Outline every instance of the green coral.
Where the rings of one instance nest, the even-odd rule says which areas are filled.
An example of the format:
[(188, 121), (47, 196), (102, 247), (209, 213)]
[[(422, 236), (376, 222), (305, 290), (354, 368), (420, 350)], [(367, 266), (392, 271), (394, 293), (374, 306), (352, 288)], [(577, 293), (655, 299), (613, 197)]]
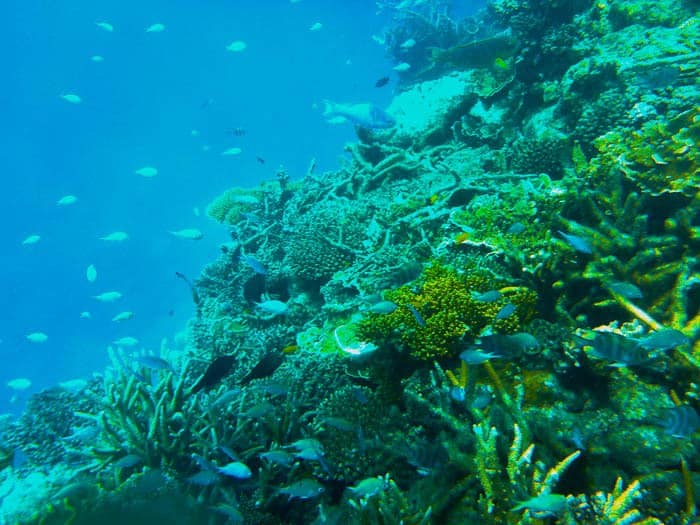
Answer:
[(232, 225), (242, 220), (241, 213), (249, 212), (257, 208), (260, 202), (261, 191), (257, 190), (251, 190), (235, 187), (226, 191), (211, 202), (207, 209), (207, 215), (221, 223)]
[[(478, 301), (471, 296), (472, 292), (482, 292), (494, 289), (498, 285), (488, 273), (474, 269), (461, 274), (449, 267), (434, 264), (426, 269), (416, 286), (405, 286), (385, 293), (385, 299), (398, 304), (396, 310), (388, 314), (372, 314), (358, 323), (358, 334), (361, 339), (381, 344), (394, 344), (415, 358), (422, 360), (431, 360), (456, 355), (460, 350), (462, 337), (466, 334), (475, 337), (490, 324), (498, 331), (513, 332), (533, 317), (536, 294), (529, 289), (516, 287), (504, 289), (504, 296), (497, 301), (489, 302)], [(496, 319), (496, 315), (508, 302), (518, 307), (514, 314), (503, 319)]]
[(700, 142), (700, 108), (695, 107), (669, 119), (664, 117), (650, 121), (644, 124), (641, 130), (618, 129), (607, 133), (596, 140), (595, 145), (600, 154), (592, 160), (590, 167), (592, 177), (594, 181), (607, 178), (612, 173), (620, 172), (642, 192), (657, 195), (664, 193), (679, 193), (689, 196), (693, 195), (700, 186), (700, 153), (696, 145)]

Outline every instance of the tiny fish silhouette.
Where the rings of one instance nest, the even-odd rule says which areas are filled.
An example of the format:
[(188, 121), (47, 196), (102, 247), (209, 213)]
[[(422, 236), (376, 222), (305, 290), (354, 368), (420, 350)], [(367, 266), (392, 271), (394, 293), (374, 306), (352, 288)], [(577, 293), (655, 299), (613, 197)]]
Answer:
[(380, 78), (376, 81), (375, 86), (376, 88), (380, 88), (387, 85), (390, 81), (390, 77), (386, 76)]
[(211, 388), (224, 378), (230, 371), (236, 357), (232, 355), (225, 355), (215, 359), (208, 367), (202, 376), (194, 386), (191, 391), (193, 395), (201, 390)]

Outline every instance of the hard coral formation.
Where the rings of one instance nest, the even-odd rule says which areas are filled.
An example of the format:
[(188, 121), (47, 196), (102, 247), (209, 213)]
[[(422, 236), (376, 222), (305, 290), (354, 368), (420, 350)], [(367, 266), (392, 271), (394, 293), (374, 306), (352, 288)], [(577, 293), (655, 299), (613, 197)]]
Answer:
[[(418, 282), (385, 293), (385, 299), (393, 302), (398, 306), (393, 312), (386, 314), (372, 314), (358, 325), (359, 337), (381, 344), (396, 344), (400, 349), (415, 358), (428, 361), (456, 355), (459, 351), (465, 337), (476, 338), (487, 325), (492, 324), (495, 329), (508, 333), (514, 331), (532, 318), (536, 295), (529, 290), (517, 288), (504, 294), (503, 298), (492, 302), (481, 302), (471, 295), (494, 289), (496, 282), (487, 273), (474, 270), (458, 274), (455, 270), (435, 264), (427, 269)], [(501, 319), (496, 316), (506, 304), (514, 304), (517, 308), (513, 314)]]
[(336, 272), (350, 265), (354, 259), (357, 248), (364, 241), (364, 226), (369, 211), (365, 207), (352, 204), (349, 200), (325, 203), (310, 210), (300, 217), (296, 217), (294, 223), (287, 236), (284, 262), (292, 276), (312, 281), (326, 281)]
[(690, 197), (694, 195), (700, 186), (700, 155), (697, 146), (700, 142), (700, 108), (694, 108), (668, 118), (662, 117), (646, 122), (640, 129), (620, 128), (599, 137), (595, 143), (599, 153), (591, 164), (591, 176), (597, 180), (618, 171), (641, 192), (657, 196), (663, 193), (677, 193)]

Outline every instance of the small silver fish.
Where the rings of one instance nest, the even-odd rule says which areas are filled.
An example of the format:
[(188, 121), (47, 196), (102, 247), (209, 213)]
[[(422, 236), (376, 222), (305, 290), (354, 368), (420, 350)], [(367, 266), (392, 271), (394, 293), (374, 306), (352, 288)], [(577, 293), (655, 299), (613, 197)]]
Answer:
[(381, 301), (374, 304), (366, 310), (372, 313), (381, 314), (389, 314), (395, 311), (397, 307), (396, 303), (389, 301)]
[(256, 273), (262, 275), (267, 275), (268, 273), (266, 268), (260, 261), (253, 257), (249, 255), (241, 255), (239, 258), (241, 262), (246, 264)]
[(490, 303), (499, 300), (502, 296), (501, 292), (497, 290), (491, 290), (484, 292), (471, 292), (471, 297), (475, 300), (481, 302)]
[(613, 292), (622, 296), (628, 299), (639, 299), (643, 297), (642, 291), (635, 285), (631, 283), (619, 281), (613, 281), (608, 284), (608, 288)]
[(517, 308), (514, 304), (510, 303), (506, 303), (496, 314), (493, 320), (502, 320), (508, 318), (516, 312)]
[(173, 371), (171, 364), (164, 359), (158, 356), (152, 355), (145, 355), (139, 356), (135, 359), (136, 362), (145, 367), (157, 370), (166, 370)]
[(320, 496), (326, 489), (314, 479), (307, 478), (284, 487), (280, 488), (279, 493), (281, 494), (288, 495), (289, 500), (296, 498), (303, 499), (309, 499)]
[(690, 339), (684, 334), (678, 330), (667, 328), (661, 328), (639, 340), (639, 344), (644, 348), (648, 350), (667, 351), (690, 342)]
[(373, 477), (364, 479), (360, 481), (355, 485), (347, 488), (356, 496), (363, 498), (368, 498), (385, 490), (387, 485), (386, 480), (380, 476), (378, 477)]
[(288, 467), (294, 462), (294, 457), (286, 451), (280, 449), (276, 449), (265, 452), (259, 454), (259, 457), (271, 463), (280, 465)]
[(560, 230), (558, 232), (561, 237), (575, 250), (582, 253), (587, 254), (592, 254), (592, 246), (588, 240), (578, 236), (564, 232)]
[(566, 496), (557, 494), (542, 494), (520, 503), (511, 509), (514, 512), (526, 509), (530, 510), (533, 514), (539, 517), (556, 516), (562, 513), (568, 505)]
[(484, 352), (480, 350), (476, 349), (469, 349), (464, 351), (460, 354), (460, 358), (466, 363), (472, 365), (482, 364), (492, 359), (498, 359), (503, 356), (493, 353), (489, 352)]
[(245, 464), (239, 461), (235, 461), (223, 466), (218, 469), (218, 472), (227, 476), (238, 479), (248, 479), (252, 476), (252, 472), (249, 467)]

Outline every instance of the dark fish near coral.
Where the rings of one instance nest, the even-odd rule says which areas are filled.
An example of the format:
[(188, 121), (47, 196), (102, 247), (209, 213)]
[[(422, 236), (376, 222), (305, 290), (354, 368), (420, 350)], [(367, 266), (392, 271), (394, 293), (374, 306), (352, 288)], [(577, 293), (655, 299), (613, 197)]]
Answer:
[(611, 291), (624, 297), (628, 299), (639, 299), (643, 297), (642, 291), (635, 285), (631, 283), (619, 281), (613, 281), (607, 285), (610, 290)]
[(688, 438), (694, 434), (700, 427), (700, 417), (697, 412), (693, 407), (686, 405), (682, 405), (668, 409), (663, 420), (659, 422), (664, 429), (666, 434), (678, 438)]
[(194, 285), (185, 275), (180, 272), (175, 272), (175, 275), (186, 283), (190, 289), (192, 296), (193, 301), (198, 307), (200, 304), (200, 298), (197, 289)]
[(578, 236), (564, 232), (560, 230), (558, 232), (561, 237), (575, 250), (581, 253), (588, 254), (592, 254), (592, 246), (588, 240)]
[(592, 347), (589, 354), (594, 357), (601, 360), (609, 361), (611, 366), (616, 367), (637, 366), (649, 362), (650, 358), (649, 354), (645, 351), (637, 341), (612, 332), (593, 332), (594, 336), (592, 341), (582, 338), (578, 338), (580, 345)]
[(209, 365), (203, 375), (194, 386), (191, 391), (192, 395), (203, 389), (209, 389), (221, 381), (230, 371), (235, 360), (235, 356), (231, 355), (225, 355), (217, 358)]
[(386, 76), (380, 78), (375, 82), (375, 86), (376, 88), (380, 88), (386, 86), (390, 81), (390, 77)]
[(255, 379), (259, 379), (271, 376), (281, 364), (284, 359), (284, 355), (276, 352), (270, 352), (263, 356), (260, 360), (243, 378), (239, 384), (244, 385)]
[(647, 350), (667, 351), (690, 342), (690, 339), (684, 334), (678, 330), (667, 328), (661, 328), (639, 340), (640, 345)]

